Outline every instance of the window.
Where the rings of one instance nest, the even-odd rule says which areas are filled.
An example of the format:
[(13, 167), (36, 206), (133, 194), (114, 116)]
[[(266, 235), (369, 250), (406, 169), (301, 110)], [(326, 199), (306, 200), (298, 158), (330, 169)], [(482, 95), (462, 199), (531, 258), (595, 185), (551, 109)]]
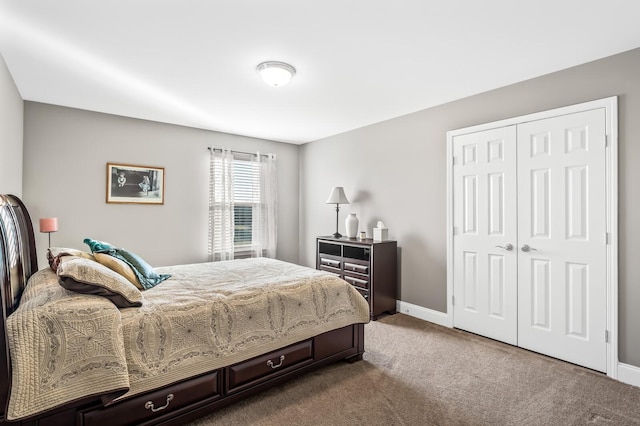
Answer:
[(261, 203), (260, 190), (260, 163), (251, 161), (246, 159), (238, 159), (236, 154), (232, 164), (233, 188), (234, 216), (234, 239), (235, 257), (250, 257), (250, 252), (253, 239), (252, 237), (253, 213), (254, 209), (259, 208)]
[(250, 206), (236, 204), (234, 207), (234, 241), (236, 253), (241, 250), (250, 246), (252, 239), (252, 207)]
[(276, 238), (276, 219), (275, 215), (276, 207), (275, 189), (276, 185), (275, 158), (272, 154), (267, 156), (237, 153), (232, 153), (227, 150), (213, 150), (211, 158), (209, 249), (210, 260), (224, 260), (245, 257), (275, 256)]

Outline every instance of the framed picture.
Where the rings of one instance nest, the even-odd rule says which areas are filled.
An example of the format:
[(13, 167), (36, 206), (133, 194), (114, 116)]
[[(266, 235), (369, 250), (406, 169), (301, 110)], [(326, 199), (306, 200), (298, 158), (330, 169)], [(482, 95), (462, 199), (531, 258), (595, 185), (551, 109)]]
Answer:
[(164, 168), (110, 163), (107, 163), (106, 203), (112, 203), (164, 204)]

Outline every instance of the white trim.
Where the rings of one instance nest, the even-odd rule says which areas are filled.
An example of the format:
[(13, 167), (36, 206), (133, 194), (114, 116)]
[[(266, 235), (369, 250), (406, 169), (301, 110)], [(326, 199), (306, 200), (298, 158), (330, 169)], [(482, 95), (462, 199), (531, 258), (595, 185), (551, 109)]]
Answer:
[(627, 372), (618, 362), (618, 123), (617, 96), (601, 99), (555, 109), (454, 130), (447, 132), (447, 213), (447, 314), (446, 325), (453, 328), (453, 231), (453, 195), (452, 191), (453, 175), (453, 138), (460, 135), (513, 125), (601, 108), (605, 108), (607, 142), (606, 155), (606, 190), (607, 230), (609, 234), (609, 242), (607, 249), (607, 327), (609, 338), (606, 349), (607, 353), (606, 372), (608, 376), (614, 379), (618, 378), (618, 373)]
[(607, 350), (607, 375), (615, 380), (619, 377), (618, 342), (618, 224), (618, 120), (617, 97), (613, 97), (601, 100), (605, 103), (606, 115), (607, 143), (606, 156), (606, 176), (608, 180), (606, 188), (607, 192), (607, 232), (609, 232), (609, 243), (607, 247), (607, 310), (608, 314), (607, 323), (610, 338)]
[(453, 193), (452, 189), (453, 185), (453, 168), (455, 159), (453, 157), (453, 132), (447, 132), (447, 144), (446, 148), (447, 160), (447, 165), (446, 182), (447, 186), (446, 197), (446, 241), (447, 245), (446, 274), (446, 282), (447, 286), (446, 297), (448, 324), (449, 327), (453, 327), (453, 296), (454, 292), (453, 285), (453, 238), (454, 234), (453, 219)]
[(452, 327), (449, 323), (448, 315), (445, 313), (433, 310), (398, 300), (396, 303), (396, 311), (423, 320), (447, 327)]
[[(493, 122), (476, 125), (447, 132), (447, 141), (450, 145), (449, 139), (460, 135), (525, 123), (544, 119), (602, 108), (606, 108), (610, 113), (610, 108), (612, 108), (612, 104), (617, 106), (617, 96), (601, 99), (539, 112), (522, 116), (514, 117)], [(617, 122), (617, 115), (611, 118)], [(607, 118), (607, 124), (611, 123), (608, 116)], [(617, 113), (617, 107), (614, 111)]]
[(618, 380), (621, 382), (640, 387), (640, 368), (638, 367), (622, 363), (618, 363)]

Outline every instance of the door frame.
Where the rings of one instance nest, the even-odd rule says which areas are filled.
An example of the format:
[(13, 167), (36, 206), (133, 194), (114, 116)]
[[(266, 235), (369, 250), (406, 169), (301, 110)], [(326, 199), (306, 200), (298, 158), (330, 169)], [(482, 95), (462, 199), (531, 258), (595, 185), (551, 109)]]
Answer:
[(453, 140), (456, 136), (508, 126), (596, 109), (605, 108), (606, 131), (605, 168), (607, 245), (606, 274), (606, 283), (607, 335), (606, 350), (607, 354), (606, 375), (616, 380), (618, 376), (618, 192), (618, 96), (601, 99), (492, 122), (449, 131), (447, 133), (447, 228), (447, 319), (446, 324), (450, 327), (454, 326), (453, 309), (453, 238), (455, 231), (453, 224), (453, 168), (455, 160), (453, 156)]

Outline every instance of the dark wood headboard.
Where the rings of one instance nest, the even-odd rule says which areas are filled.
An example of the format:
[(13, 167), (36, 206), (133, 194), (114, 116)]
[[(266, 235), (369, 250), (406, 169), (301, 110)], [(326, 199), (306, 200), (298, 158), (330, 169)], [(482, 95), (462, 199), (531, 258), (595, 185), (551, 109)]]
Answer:
[(2, 310), (2, 320), (0, 324), (0, 424), (4, 420), (10, 384), (10, 361), (5, 326), (6, 318), (17, 308), (21, 294), (30, 276), (38, 270), (34, 233), (30, 215), (21, 200), (15, 195), (0, 195), (0, 291)]

